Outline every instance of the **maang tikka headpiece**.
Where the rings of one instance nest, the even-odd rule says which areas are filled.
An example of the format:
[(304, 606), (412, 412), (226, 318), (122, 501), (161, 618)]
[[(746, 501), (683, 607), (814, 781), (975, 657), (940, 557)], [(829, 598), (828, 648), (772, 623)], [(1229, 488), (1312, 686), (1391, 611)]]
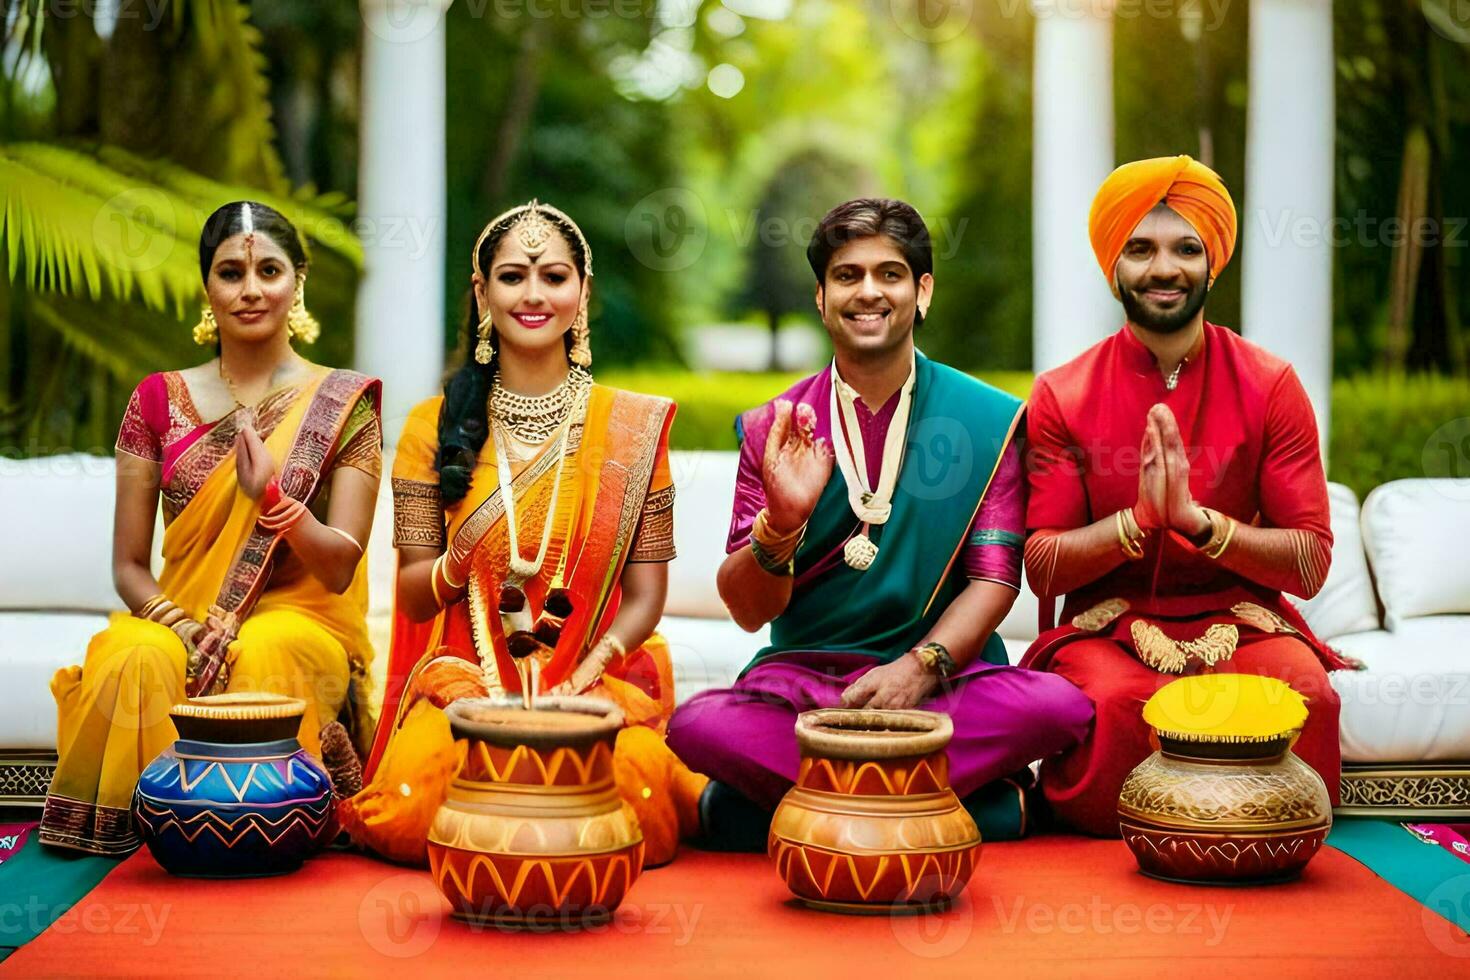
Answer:
[[(479, 253), (486, 239), (503, 227), (506, 235), (514, 235), (517, 241), (530, 257), (537, 258), (543, 254), (553, 235), (557, 233), (553, 220), (571, 231), (582, 251), (585, 276), (589, 279), (593, 274), (592, 251), (582, 231), (572, 219), (559, 209), (532, 199), (529, 203), (510, 209), (488, 222), (476, 240), (471, 257), (472, 267), (477, 273)], [(591, 357), (587, 309), (584, 303), (572, 326), (573, 344), (568, 356), (573, 363), (583, 367), (591, 366)], [(490, 316), (486, 311), (479, 324), (475, 358), (478, 363), (488, 364), (495, 354), (490, 340), (493, 329)]]

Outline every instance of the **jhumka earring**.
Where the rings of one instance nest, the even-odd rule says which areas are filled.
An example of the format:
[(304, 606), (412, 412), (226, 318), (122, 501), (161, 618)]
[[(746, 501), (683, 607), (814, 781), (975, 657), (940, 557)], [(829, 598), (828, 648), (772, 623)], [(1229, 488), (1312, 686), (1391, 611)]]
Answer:
[(487, 313), (479, 322), (477, 326), (478, 341), (475, 348), (474, 357), (475, 361), (482, 365), (488, 365), (493, 359), (495, 352), (491, 342), (493, 331), (493, 323), (491, 315)]
[(193, 327), (193, 339), (196, 344), (203, 346), (213, 345), (218, 339), (218, 326), (211, 306), (206, 302), (203, 307), (200, 322)]
[(315, 343), (320, 333), (320, 325), (306, 308), (304, 298), (305, 275), (300, 273), (297, 277), (295, 295), (292, 306), (288, 314), (288, 332), (292, 338), (307, 344)]
[(568, 356), (573, 364), (583, 367), (590, 367), (592, 360), (592, 354), (590, 346), (590, 330), (588, 324), (587, 308), (584, 304), (580, 309), (571, 327), (573, 343)]

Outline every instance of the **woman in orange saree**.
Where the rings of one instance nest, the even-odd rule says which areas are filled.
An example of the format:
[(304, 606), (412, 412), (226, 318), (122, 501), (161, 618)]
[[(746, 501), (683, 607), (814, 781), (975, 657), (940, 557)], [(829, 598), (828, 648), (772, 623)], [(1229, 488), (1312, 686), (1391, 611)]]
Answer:
[(518, 655), (531, 665), (526, 678), (539, 692), (589, 694), (618, 703), (626, 719), (614, 756), (620, 792), (640, 817), (650, 865), (672, 860), (680, 831), (697, 827), (697, 799), (706, 781), (679, 763), (662, 739), (674, 702), (670, 651), (653, 630), (661, 614), (672, 550), (673, 489), (666, 450), (673, 403), (592, 383), (586, 314), (592, 257), (580, 230), (560, 211), (533, 201), (490, 221), (474, 247), (470, 331), (475, 356), (448, 381), (445, 394), (418, 405), (406, 422), (394, 463), (395, 535), (399, 564), (395, 626), (383, 710), (362, 794), (344, 802), (338, 815), (354, 839), (390, 859), (423, 864), (429, 825), (458, 766), (457, 753), (442, 708), (458, 697), (522, 694)]
[[(58, 706), (58, 763), (38, 834), (44, 844), (104, 854), (126, 854), (140, 844), (129, 809), (142, 768), (177, 738), (168, 710), (188, 696), (236, 691), (269, 691), (301, 698), (307, 705), (300, 734), (303, 745), (320, 756), (324, 725), (350, 756), (338, 716), (367, 698), (366, 574), (361, 551), (369, 532), (381, 467), (379, 382), (356, 373), (317, 367), (293, 352), (290, 340), (310, 342), (320, 329), (304, 308), (305, 253), (295, 230), (280, 213), (257, 203), (239, 202), (221, 207), (205, 224), (199, 255), (209, 303), (194, 339), (219, 346), (219, 357), (197, 368), (149, 375), (132, 396), (118, 439), (113, 578), (129, 612), (115, 614), (89, 643), (83, 665), (60, 669), (51, 684)], [(161, 494), (165, 529), (162, 573), (154, 579), (148, 558)]]

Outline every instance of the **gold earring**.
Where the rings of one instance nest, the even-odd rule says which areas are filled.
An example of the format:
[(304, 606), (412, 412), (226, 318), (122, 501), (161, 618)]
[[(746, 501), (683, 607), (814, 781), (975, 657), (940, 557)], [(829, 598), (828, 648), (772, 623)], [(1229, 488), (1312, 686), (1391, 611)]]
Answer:
[(580, 310), (571, 327), (573, 343), (569, 353), (569, 358), (573, 364), (583, 367), (590, 367), (592, 360), (592, 354), (590, 346), (590, 330), (588, 324), (587, 310), (584, 305)]
[(320, 325), (306, 308), (304, 298), (304, 289), (306, 277), (298, 274), (295, 295), (292, 306), (288, 314), (288, 332), (291, 337), (309, 345), (318, 339), (320, 332)]
[(203, 307), (200, 322), (193, 327), (193, 339), (196, 344), (203, 346), (210, 346), (218, 341), (218, 326), (211, 306), (207, 302)]
[(474, 357), (476, 362), (482, 365), (487, 365), (492, 361), (495, 352), (491, 342), (491, 337), (493, 333), (493, 322), (491, 316), (488, 312), (479, 322), (477, 326), (478, 341), (475, 350)]

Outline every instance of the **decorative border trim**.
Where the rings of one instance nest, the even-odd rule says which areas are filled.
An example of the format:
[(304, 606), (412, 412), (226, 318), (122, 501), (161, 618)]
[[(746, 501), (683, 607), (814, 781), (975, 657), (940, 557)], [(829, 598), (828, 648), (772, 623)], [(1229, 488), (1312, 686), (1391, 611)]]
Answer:
[(57, 763), (57, 753), (46, 751), (12, 751), (0, 753), (0, 806), (12, 806), (39, 807), (43, 806)]
[(1470, 762), (1432, 764), (1376, 764), (1343, 766), (1341, 785), (1341, 804), (1333, 813), (1343, 816), (1368, 816), (1409, 819), (1470, 818)]

